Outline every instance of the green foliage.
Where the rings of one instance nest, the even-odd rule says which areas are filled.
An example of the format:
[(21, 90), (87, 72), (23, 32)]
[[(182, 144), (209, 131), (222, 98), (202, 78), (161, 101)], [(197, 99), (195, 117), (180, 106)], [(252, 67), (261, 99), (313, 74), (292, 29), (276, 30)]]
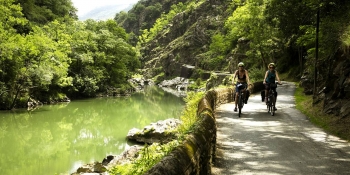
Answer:
[(314, 46), (315, 45), (315, 41), (316, 31), (314, 26), (306, 25), (308, 26), (301, 26), (299, 31), (304, 33), (304, 35), (300, 36), (296, 41), (296, 43), (297, 45), (309, 48)]
[(202, 81), (201, 82), (201, 78), (197, 78), (195, 84), (198, 86), (200, 86)]
[(341, 38), (341, 42), (343, 43), (343, 46), (348, 47), (350, 46), (350, 25), (349, 25)]
[(78, 19), (78, 18), (76, 14), (77, 10), (73, 5), (72, 1), (68, 0), (56, 0), (52, 1), (34, 0), (15, 0), (16, 3), (20, 4), (23, 10), (23, 13), (26, 18), (30, 21), (41, 25), (62, 18), (66, 17), (74, 19)]
[(128, 17), (128, 13), (124, 11), (120, 11), (122, 12), (116, 14), (114, 18), (115, 21), (119, 24), (123, 22)]
[[(1, 81), (5, 82), (6, 89), (7, 93), (4, 99), (5, 107), (7, 109), (11, 109), (17, 104), (17, 98), (21, 98), (21, 95), (26, 96), (28, 95), (22, 92), (30, 93), (28, 96), (33, 95), (33, 92), (38, 93), (42, 91), (47, 91), (48, 86), (61, 86), (61, 87), (70, 85), (70, 79), (66, 77), (70, 61), (67, 54), (71, 51), (68, 44), (69, 40), (67, 36), (61, 34), (57, 27), (58, 23), (53, 22), (52, 30), (58, 29), (54, 32), (55, 36), (46, 33), (47, 29), (34, 26), (32, 32), (24, 36), (13, 33), (2, 37), (5, 42), (0, 45), (0, 47), (6, 51), (1, 53), (1, 59), (0, 66), (2, 67), (2, 71), (0, 75), (2, 77)], [(8, 103), (9, 99), (11, 99), (12, 103)], [(59, 39), (62, 42), (58, 42)], [(53, 36), (55, 40), (52, 39)]]
[[(43, 10), (35, 14), (29, 9), (25, 9), (26, 16), (31, 15), (45, 14), (46, 18), (40, 21), (39, 18), (31, 19), (36, 23), (41, 23), (41, 27), (31, 23), (29, 32), (24, 34), (18, 34), (18, 29), (28, 24), (26, 19), (22, 17), (21, 8), (19, 5), (13, 5), (13, 0), (8, 0), (0, 4), (0, 25), (0, 51), (0, 65), (1, 69), (0, 73), (1, 95), (0, 103), (3, 104), (0, 109), (11, 109), (16, 106), (18, 99), (32, 97), (40, 100), (44, 102), (50, 101), (61, 93), (68, 93), (72, 96), (94, 96), (98, 93), (108, 91), (108, 89), (119, 88), (126, 92), (125, 88), (129, 87), (127, 80), (140, 66), (140, 62), (135, 48), (128, 44), (128, 34), (112, 20), (102, 21), (96, 21), (90, 20), (83, 22), (69, 20), (64, 16), (66, 12), (65, 9), (72, 10), (70, 7), (71, 1), (60, 2), (62, 1), (48, 2), (41, 4), (40, 9), (46, 5), (50, 5), (50, 10)], [(39, 8), (38, 2), (34, 0), (21, 4), (25, 8), (33, 7), (34, 9)]]
[(278, 29), (271, 26), (266, 23), (266, 19), (264, 15), (267, 5), (269, 1), (262, 0), (260, 1), (246, 1), (244, 5), (237, 8), (232, 15), (225, 23), (225, 27), (229, 30), (229, 36), (230, 40), (237, 40), (242, 37), (243, 37), (250, 42), (249, 46), (250, 52), (247, 53), (249, 57), (256, 60), (261, 59), (262, 63), (269, 62), (270, 58), (274, 59), (274, 52), (280, 50), (278, 40), (274, 40), (273, 38), (277, 38), (279, 34)]
[[(349, 2), (335, 2), (331, 0), (320, 2), (312, 0), (308, 0), (303, 3), (297, 0), (275, 0), (271, 1), (263, 0), (257, 1), (233, 1), (229, 8), (235, 9), (231, 16), (229, 16), (225, 22), (225, 33), (218, 33), (212, 36), (212, 40), (209, 52), (203, 55), (200, 66), (205, 69), (210, 70), (215, 70), (219, 60), (220, 56), (227, 57), (228, 53), (232, 54), (234, 62), (243, 61), (250, 64), (251, 68), (264, 69), (269, 62), (279, 63), (280, 73), (292, 67), (303, 65), (313, 65), (315, 55), (316, 17), (317, 10), (319, 9), (321, 14), (321, 19), (319, 41), (319, 55), (322, 62), (329, 62), (339, 47), (340, 43), (346, 44), (346, 32), (349, 25), (348, 19), (350, 15), (346, 8), (350, 6)], [(249, 46), (245, 50), (241, 48), (241, 40), (249, 42)], [(302, 58), (306, 58), (307, 63), (304, 63)], [(239, 57), (244, 54), (247, 57)], [(324, 72), (329, 72), (325, 69)]]
[(221, 34), (217, 34), (213, 36), (212, 37), (212, 41), (210, 45), (210, 50), (215, 53), (224, 55), (225, 54), (228, 52), (230, 44), (230, 41), (228, 40), (226, 40), (225, 36)]
[(162, 73), (157, 75), (154, 77), (155, 82), (154, 80), (155, 83), (159, 83), (165, 80), (166, 78), (165, 79), (165, 75), (166, 74)]
[(121, 87), (121, 84), (128, 84), (127, 81), (140, 66), (140, 62), (137, 58), (135, 49), (127, 43), (127, 33), (112, 20), (99, 21), (88, 20), (84, 22), (76, 22), (72, 28), (76, 30), (72, 30), (73, 41), (71, 44), (75, 50), (72, 54), (72, 62), (70, 72), (74, 73), (75, 90), (79, 92), (84, 96), (94, 96), (99, 92), (105, 92), (112, 87)]
[[(341, 41), (339, 41), (342, 35), (345, 33), (347, 26), (349, 26), (349, 21), (347, 20), (350, 16), (349, 11), (345, 9), (350, 8), (350, 2), (341, 1), (336, 2), (332, 0), (321, 1), (308, 0), (301, 4), (298, 0), (282, 1), (275, 0), (271, 2), (266, 15), (270, 23), (279, 28), (284, 33), (280, 37), (286, 41), (286, 46), (293, 49), (295, 54), (302, 54), (302, 56), (306, 58), (305, 63), (300, 59), (290, 58), (284, 62), (290, 67), (290, 65), (295, 65), (299, 60), (299, 64), (311, 65), (315, 61), (316, 51), (315, 47), (316, 45), (316, 33), (317, 11), (319, 10), (321, 22), (319, 28), (319, 54), (320, 56), (319, 61), (324, 62), (328, 65), (332, 65), (332, 61), (331, 59), (340, 46)], [(323, 67), (322, 72), (327, 73), (329, 68)]]
[(22, 10), (20, 6), (14, 3), (14, 0), (2, 0), (0, 4), (0, 21), (1, 25), (0, 26), (1, 34), (5, 34), (5, 32), (15, 32), (15, 26), (24, 26), (28, 21), (23, 17), (23, 13), (20, 11)]
[(265, 74), (266, 70), (267, 69), (262, 68), (258, 68), (254, 67), (250, 69), (249, 70), (249, 77), (251, 82), (256, 82), (263, 81), (264, 79)]
[[(162, 4), (161, 4), (158, 2), (150, 6), (147, 6), (144, 11), (145, 15), (145, 17), (151, 19), (155, 19), (159, 16), (161, 15)], [(148, 26), (147, 28), (149, 28)]]
[(206, 84), (206, 81), (204, 81), (200, 78), (196, 78), (198, 79), (195, 79), (195, 83), (192, 83), (188, 85), (188, 90), (196, 90), (200, 89), (205, 88)]
[(191, 74), (191, 78), (196, 79), (201, 78), (204, 71), (201, 69), (195, 69), (192, 75)]
[[(201, 60), (200, 65), (203, 69), (208, 70), (216, 71), (214, 70), (220, 70), (227, 65), (227, 64), (226, 60), (225, 60), (223, 55), (213, 55), (213, 53), (209, 52), (206, 53), (202, 55), (204, 57)], [(207, 59), (204, 59), (205, 58)]]
[(231, 86), (232, 84), (232, 76), (227, 76), (222, 80), (221, 85), (227, 86)]
[(182, 124), (179, 128), (179, 132), (182, 133), (186, 134), (189, 133), (197, 120), (197, 110), (199, 101), (204, 97), (205, 93), (206, 92), (188, 92), (186, 98), (185, 97), (186, 107), (181, 117)]
[(113, 175), (141, 175), (148, 171), (150, 168), (160, 161), (163, 157), (167, 155), (175, 148), (179, 145), (179, 141), (171, 141), (170, 143), (164, 144), (155, 143), (151, 145), (145, 145), (143, 149), (139, 152), (139, 156), (134, 160), (132, 162), (121, 165), (118, 165), (110, 170), (108, 171)]
[(159, 19), (158, 17), (157, 19), (153, 25), (149, 30), (147, 29), (142, 30), (142, 34), (139, 36), (139, 40), (141, 43), (146, 43), (153, 39), (161, 32), (165, 32), (164, 30), (168, 24), (172, 22), (172, 20), (176, 15), (185, 11), (191, 8), (192, 7), (196, 7), (201, 3), (196, 3), (193, 1), (189, 1), (185, 3), (185, 4), (181, 2), (175, 5), (175, 4), (171, 6), (171, 10), (167, 13), (168, 14), (162, 13)]

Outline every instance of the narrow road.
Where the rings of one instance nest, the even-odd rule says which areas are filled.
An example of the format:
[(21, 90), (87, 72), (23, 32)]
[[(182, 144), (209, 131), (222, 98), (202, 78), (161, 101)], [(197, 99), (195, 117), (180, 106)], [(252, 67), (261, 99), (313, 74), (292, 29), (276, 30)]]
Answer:
[(217, 133), (217, 144), (216, 157), (212, 166), (212, 175), (230, 175), (234, 174), (245, 175), (343, 175), (350, 174), (350, 143), (337, 137), (328, 134), (321, 129), (311, 124), (305, 115), (295, 109), (295, 101), (293, 96), (295, 89), (295, 84), (288, 82), (282, 82), (283, 84), (277, 88), (278, 95), (276, 108), (278, 108), (274, 117), (267, 113), (266, 106), (261, 100), (260, 93), (252, 94), (248, 102), (242, 110), (243, 116), (238, 119), (238, 113), (233, 111), (234, 103), (230, 103), (224, 104), (217, 108), (216, 117), (218, 130)]

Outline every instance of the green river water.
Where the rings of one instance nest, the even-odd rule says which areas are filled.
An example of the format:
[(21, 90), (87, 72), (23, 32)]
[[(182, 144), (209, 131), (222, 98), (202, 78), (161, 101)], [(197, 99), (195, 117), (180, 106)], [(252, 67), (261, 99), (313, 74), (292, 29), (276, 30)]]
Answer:
[(129, 130), (135, 127), (141, 129), (145, 126), (153, 122), (170, 118), (179, 118), (183, 109), (185, 104), (182, 97), (178, 97), (162, 90), (154, 85), (146, 88), (144, 93), (136, 93), (129, 97), (112, 97), (82, 100), (73, 101), (69, 103), (64, 103), (56, 105), (45, 105), (32, 111), (22, 110), (10, 111), (0, 111), (0, 175), (65, 175), (73, 172), (82, 165), (96, 161), (100, 162), (108, 155), (117, 155), (124, 151), (130, 145), (125, 138)]

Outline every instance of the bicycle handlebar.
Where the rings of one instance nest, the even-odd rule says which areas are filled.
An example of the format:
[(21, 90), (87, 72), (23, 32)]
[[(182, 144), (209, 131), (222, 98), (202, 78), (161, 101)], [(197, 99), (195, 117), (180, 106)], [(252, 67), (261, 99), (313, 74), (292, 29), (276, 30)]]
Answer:
[[(275, 82), (275, 84), (282, 85), (282, 83)], [(266, 82), (262, 84), (268, 84)]]

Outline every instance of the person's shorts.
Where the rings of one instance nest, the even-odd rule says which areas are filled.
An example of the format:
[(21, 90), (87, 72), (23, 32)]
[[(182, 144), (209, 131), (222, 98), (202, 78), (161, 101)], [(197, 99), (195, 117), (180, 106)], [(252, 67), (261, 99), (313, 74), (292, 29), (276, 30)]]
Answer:
[(247, 83), (237, 83), (236, 86), (236, 92), (239, 92), (240, 89), (245, 89), (247, 87)]
[(265, 85), (265, 89), (268, 90), (270, 90), (270, 87), (274, 92), (276, 98), (278, 94), (276, 90), (277, 86), (277, 84), (273, 83), (266, 83)]
[(265, 87), (266, 90), (270, 90), (270, 88), (274, 90), (276, 90), (277, 86), (275, 83), (267, 83), (266, 82)]

